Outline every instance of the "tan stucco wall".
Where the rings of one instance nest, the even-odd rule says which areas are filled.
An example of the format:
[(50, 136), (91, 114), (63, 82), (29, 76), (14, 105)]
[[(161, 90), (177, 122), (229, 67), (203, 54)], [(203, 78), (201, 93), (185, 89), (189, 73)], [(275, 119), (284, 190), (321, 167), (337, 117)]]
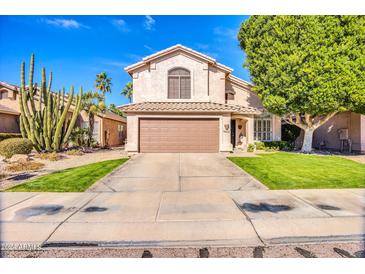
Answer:
[(234, 84), (227, 80), (226, 82), (225, 89), (227, 91), (232, 91), (236, 93), (233, 96), (233, 100), (227, 100), (228, 105), (229, 104), (242, 105), (247, 107), (262, 108), (263, 108), (260, 98), (253, 92), (248, 89), (249, 88), (244, 88)]
[(313, 139), (313, 147), (318, 148), (321, 142), (325, 140), (326, 148), (338, 150), (340, 149), (340, 142), (338, 132), (339, 129), (347, 128), (349, 131), (349, 137), (352, 141), (352, 149), (356, 151), (365, 151), (365, 128), (364, 124), (365, 120), (365, 115), (358, 114), (353, 112), (344, 112), (336, 115), (320, 127), (314, 132)]
[(281, 117), (274, 115), (272, 117), (272, 123), (273, 127), (272, 132), (272, 137), (273, 141), (280, 141), (281, 139)]
[(209, 66), (209, 100), (212, 102), (224, 104), (225, 102), (225, 81), (226, 83), (225, 77), (225, 73), (220, 70), (215, 68), (211, 66)]
[[(118, 146), (124, 144), (124, 141), (126, 137), (126, 124), (118, 121), (105, 118), (103, 118), (102, 121), (102, 126), (103, 136), (102, 145), (114, 146)], [(118, 131), (118, 126), (122, 126), (123, 127), (123, 131)], [(108, 140), (106, 140), (106, 135), (108, 132)]]
[(12, 99), (8, 98), (4, 99), (0, 99), (0, 104), (20, 113), (20, 109), (19, 102), (18, 98), (20, 97), (16, 96), (16, 99)]
[[(185, 101), (200, 102), (210, 102), (224, 103), (225, 97), (224, 93), (225, 87), (225, 73), (219, 69), (213, 67), (206, 62), (184, 53), (175, 53), (168, 56), (155, 60), (148, 66), (144, 66), (133, 73), (133, 91), (134, 89), (133, 100), (134, 103), (145, 102)], [(191, 79), (192, 83), (191, 88), (191, 99), (167, 99), (168, 87), (167, 77), (168, 75), (168, 71), (177, 67), (182, 67), (189, 70), (191, 74)]]
[(0, 113), (0, 133), (20, 133), (19, 122), (18, 116), (17, 115), (13, 115), (2, 113)]

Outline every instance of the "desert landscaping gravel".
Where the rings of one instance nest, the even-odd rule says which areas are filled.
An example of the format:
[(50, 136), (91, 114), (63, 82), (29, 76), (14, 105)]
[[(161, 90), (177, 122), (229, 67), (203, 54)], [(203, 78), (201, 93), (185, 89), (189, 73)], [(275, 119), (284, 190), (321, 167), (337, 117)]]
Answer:
[(88, 258), (92, 257), (107, 258), (163, 258), (198, 258), (202, 257), (215, 258), (365, 258), (365, 242), (343, 242), (341, 243), (329, 243), (282, 245), (247, 247), (212, 247), (190, 248), (68, 248), (46, 249), (31, 251), (1, 251), (1, 257), (30, 258)]

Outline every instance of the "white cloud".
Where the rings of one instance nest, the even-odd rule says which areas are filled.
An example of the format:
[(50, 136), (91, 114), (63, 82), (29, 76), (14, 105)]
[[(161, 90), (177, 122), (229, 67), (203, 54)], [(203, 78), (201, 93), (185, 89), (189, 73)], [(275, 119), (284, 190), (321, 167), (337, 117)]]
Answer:
[(145, 48), (151, 52), (155, 52), (155, 50), (151, 47), (147, 45), (144, 45), (144, 49)]
[(120, 30), (124, 32), (128, 32), (131, 30), (128, 27), (126, 22), (122, 19), (116, 19), (112, 21), (113, 25), (117, 27)]
[(121, 68), (123, 68), (131, 64), (129, 62), (117, 61), (107, 61), (103, 64), (110, 66)]
[(207, 50), (209, 47), (209, 45), (208, 44), (198, 43), (197, 42), (196, 47), (199, 49)]
[(150, 16), (151, 15), (146, 15), (145, 18), (144, 22), (144, 26), (146, 30), (154, 30), (154, 26), (156, 22), (157, 21)]
[(41, 20), (44, 22), (49, 25), (51, 25), (67, 29), (78, 29), (83, 27), (84, 28), (88, 28), (88, 27), (73, 19), (65, 19), (56, 18), (52, 19), (47, 19)]
[(223, 37), (225, 37), (236, 40), (237, 38), (237, 31), (238, 30), (229, 28), (221, 27), (215, 27), (213, 31), (215, 35)]

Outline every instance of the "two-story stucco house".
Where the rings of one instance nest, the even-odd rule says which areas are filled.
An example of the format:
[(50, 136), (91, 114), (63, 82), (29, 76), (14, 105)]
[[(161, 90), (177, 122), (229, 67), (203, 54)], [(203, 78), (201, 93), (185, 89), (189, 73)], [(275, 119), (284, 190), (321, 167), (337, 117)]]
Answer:
[(133, 103), (119, 107), (127, 114), (127, 138), (126, 151), (131, 152), (228, 152), (236, 148), (246, 148), (248, 144), (257, 141), (281, 140), (281, 118), (264, 111), (259, 98), (251, 90), (251, 84), (232, 75), (232, 69), (219, 63), (213, 58), (181, 45), (176, 45), (146, 57), (141, 61), (125, 68), (133, 80)]

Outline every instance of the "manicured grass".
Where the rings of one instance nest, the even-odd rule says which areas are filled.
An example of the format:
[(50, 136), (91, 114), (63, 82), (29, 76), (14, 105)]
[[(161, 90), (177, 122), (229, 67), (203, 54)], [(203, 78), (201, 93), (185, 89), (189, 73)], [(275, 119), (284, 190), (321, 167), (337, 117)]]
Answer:
[(99, 162), (78, 167), (72, 168), (42, 176), (23, 184), (14, 187), (5, 191), (18, 192), (83, 192), (94, 183), (128, 160), (125, 158), (123, 159), (111, 160)]
[(365, 188), (365, 165), (354, 161), (334, 156), (327, 156), (309, 155), (293, 153), (278, 152), (271, 154), (263, 154), (257, 157), (228, 157), (231, 161), (256, 178), (271, 189), (294, 189), (317, 188)]

